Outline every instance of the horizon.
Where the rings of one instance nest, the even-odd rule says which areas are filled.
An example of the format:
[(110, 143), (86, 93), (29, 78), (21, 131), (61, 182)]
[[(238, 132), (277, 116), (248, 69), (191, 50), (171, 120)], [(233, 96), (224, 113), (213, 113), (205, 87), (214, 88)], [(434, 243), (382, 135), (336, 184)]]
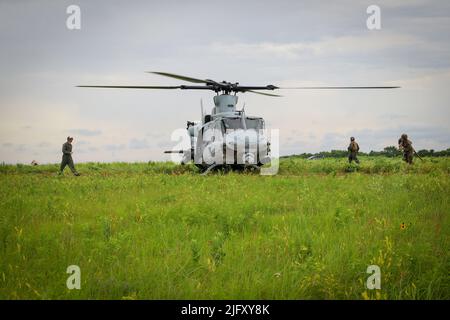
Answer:
[[(77, 163), (83, 164), (96, 163), (102, 164), (123, 163), (129, 164), (156, 163), (164, 163), (168, 162), (177, 163), (169, 159), (164, 159), (162, 160), (148, 160), (126, 161), (78, 161)], [(323, 153), (330, 153), (335, 151), (340, 152), (348, 152), (343, 149), (330, 149), (332, 150), (318, 151), (320, 152), (310, 153), (307, 152), (294, 154), (280, 155), (280, 158), (285, 158), (292, 157), (309, 154), (314, 155), (319, 155)], [(1, 160), (0, 165), (30, 165), (32, 166), (31, 162), (36, 160), (34, 159), (27, 163), (22, 163), (18, 162), (14, 163), (8, 163)], [(434, 153), (444, 152), (450, 150), (450, 147), (445, 149), (440, 150), (428, 149), (421, 149), (416, 151), (419, 153), (422, 151), (429, 151), (433, 150), (433, 154)], [(384, 148), (382, 150), (371, 150), (367, 152), (359, 152), (359, 156), (365, 157), (366, 156), (372, 156), (368, 153), (375, 152), (383, 152)], [(37, 163), (37, 165), (60, 165), (60, 160), (55, 162), (47, 162)], [(373, 155), (375, 157), (382, 156), (384, 155)], [(394, 146), (386, 146), (385, 148), (390, 147), (396, 147)], [(401, 157), (400, 155), (397, 157)]]

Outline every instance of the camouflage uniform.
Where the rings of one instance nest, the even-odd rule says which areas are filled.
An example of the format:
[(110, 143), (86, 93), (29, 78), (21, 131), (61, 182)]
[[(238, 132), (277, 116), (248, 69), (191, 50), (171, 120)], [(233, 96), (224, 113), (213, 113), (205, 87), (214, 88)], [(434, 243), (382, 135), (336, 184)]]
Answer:
[(403, 160), (409, 164), (413, 164), (413, 160), (414, 148), (412, 147), (412, 143), (408, 138), (406, 134), (403, 134), (399, 140), (398, 141), (399, 149), (403, 151)]
[(358, 157), (357, 159), (357, 154), (359, 150), (359, 146), (357, 142), (353, 139), (348, 147), (348, 151), (350, 152), (348, 158), (350, 164), (353, 160), (358, 164), (360, 163)]
[(67, 142), (63, 144), (62, 149), (63, 154), (60, 169), (60, 174), (62, 174), (64, 169), (66, 165), (68, 165), (74, 175), (78, 176), (80, 174), (76, 171), (72, 157), (72, 144), (68, 142)]

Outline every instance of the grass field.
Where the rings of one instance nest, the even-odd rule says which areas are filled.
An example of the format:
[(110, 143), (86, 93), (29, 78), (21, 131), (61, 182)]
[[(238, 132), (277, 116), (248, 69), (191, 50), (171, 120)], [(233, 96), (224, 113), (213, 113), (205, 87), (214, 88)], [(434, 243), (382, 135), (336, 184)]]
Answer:
[[(28, 166), (0, 165), (0, 299), (347, 299), (450, 299), (449, 254), (450, 242), (450, 158), (428, 158), (409, 167), (398, 158), (362, 158), (361, 167), (349, 166), (344, 159), (305, 160), (290, 158), (281, 160), (279, 174), (275, 176), (233, 173), (199, 176), (193, 166), (179, 166), (171, 163), (101, 164), (94, 163), (77, 165), (82, 177), (73, 177), (67, 168), (65, 176), (56, 176), (58, 165)], [(374, 264), (381, 268), (381, 290), (366, 290), (367, 267)], [(81, 269), (81, 290), (68, 290), (66, 267), (77, 264)]]

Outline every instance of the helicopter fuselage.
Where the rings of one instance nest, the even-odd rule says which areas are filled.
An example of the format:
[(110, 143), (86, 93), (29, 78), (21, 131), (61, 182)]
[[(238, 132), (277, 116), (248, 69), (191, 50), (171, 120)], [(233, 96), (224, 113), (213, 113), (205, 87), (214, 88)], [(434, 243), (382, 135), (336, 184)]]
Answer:
[(212, 166), (224, 166), (236, 168), (243, 168), (247, 166), (259, 167), (270, 161), (269, 153), (270, 151), (270, 145), (265, 132), (265, 123), (263, 118), (259, 117), (247, 116), (244, 110), (236, 110), (236, 105), (239, 98), (235, 95), (222, 94), (214, 97), (215, 107), (212, 109), (211, 114), (202, 115), (201, 121), (197, 122), (188, 121), (187, 126), (187, 131), (190, 138), (191, 146), (190, 150), (183, 150), (183, 154), (182, 163), (193, 161), (195, 165), (202, 169), (206, 169)]

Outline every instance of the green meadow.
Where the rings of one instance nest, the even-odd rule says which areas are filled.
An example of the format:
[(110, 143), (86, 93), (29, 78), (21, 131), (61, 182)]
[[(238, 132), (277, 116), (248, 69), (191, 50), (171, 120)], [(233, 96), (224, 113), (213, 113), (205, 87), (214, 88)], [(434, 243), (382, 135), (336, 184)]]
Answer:
[[(182, 166), (171, 163), (89, 163), (76, 165), (82, 177), (73, 177), (67, 168), (64, 176), (57, 176), (58, 165), (0, 165), (0, 299), (450, 299), (450, 199), (450, 158), (425, 158), (423, 162), (416, 159), (414, 166), (406, 166), (400, 158), (362, 157), (360, 166), (348, 165), (345, 159), (325, 159), (310, 161), (293, 157), (281, 159), (279, 175), (262, 177), (256, 173), (215, 173), (201, 177), (193, 166)], [(75, 264), (81, 269), (81, 289), (68, 290), (66, 268)], [(381, 289), (366, 289), (368, 265), (378, 265), (381, 271)]]

